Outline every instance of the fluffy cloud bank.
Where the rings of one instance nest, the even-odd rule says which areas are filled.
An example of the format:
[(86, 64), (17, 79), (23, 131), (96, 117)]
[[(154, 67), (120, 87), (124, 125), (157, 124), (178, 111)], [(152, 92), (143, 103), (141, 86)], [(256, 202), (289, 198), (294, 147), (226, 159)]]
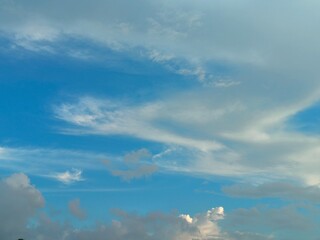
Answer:
[[(192, 215), (186, 214), (154, 212), (143, 215), (131, 213), (117, 209), (112, 210), (113, 218), (112, 222), (101, 222), (93, 226), (82, 228), (73, 227), (71, 223), (53, 220), (43, 212), (39, 211), (44, 207), (44, 200), (42, 195), (30, 182), (29, 178), (21, 172), (0, 180), (0, 188), (2, 195), (0, 202), (0, 212), (4, 219), (0, 227), (0, 239), (16, 239), (20, 238), (42, 240), (54, 240), (58, 239), (67, 240), (83, 240), (92, 239), (103, 240), (107, 238), (111, 240), (139, 240), (143, 239), (148, 240), (214, 240), (219, 239), (228, 240), (249, 239), (247, 240), (270, 239), (298, 239), (305, 237), (317, 236), (318, 232), (316, 223), (312, 214), (317, 215), (318, 210), (309, 206), (305, 208), (290, 206), (281, 208), (257, 207), (246, 209), (236, 209), (225, 214), (223, 207), (213, 208), (205, 212)], [(74, 199), (68, 203), (69, 210), (72, 215), (80, 220), (84, 220), (87, 216), (86, 211), (80, 205), (80, 199)]]
[[(196, 215), (191, 222), (186, 220), (185, 215), (179, 216), (175, 214), (151, 213), (145, 216), (130, 214), (120, 210), (114, 210), (114, 215), (119, 220), (115, 220), (110, 224), (101, 224), (90, 230), (75, 229), (70, 225), (53, 221), (48, 216), (41, 214), (37, 214), (40, 209), (44, 207), (44, 200), (41, 194), (30, 182), (29, 178), (23, 174), (15, 174), (0, 181), (0, 190), (2, 194), (0, 201), (0, 212), (3, 219), (0, 229), (0, 233), (1, 239), (16, 239), (23, 237), (26, 239), (50, 240), (57, 239), (69, 240), (80, 239), (101, 239), (122, 240), (127, 239), (136, 240), (145, 239), (156, 240), (160, 239), (177, 240), (206, 239), (220, 239), (223, 235), (218, 225), (217, 221), (224, 218), (224, 212), (222, 207), (212, 209), (206, 213)], [(83, 220), (87, 215), (80, 206), (80, 200), (76, 199), (69, 202), (69, 211), (76, 217)]]
[(0, 181), (0, 190), (1, 194), (0, 203), (0, 213), (2, 221), (0, 227), (0, 239), (17, 239), (26, 235), (27, 231), (26, 227), (30, 218), (35, 216), (38, 209), (44, 207), (44, 200), (41, 193), (31, 184), (29, 179), (25, 174), (19, 173), (20, 174), (15, 174), (5, 179)]

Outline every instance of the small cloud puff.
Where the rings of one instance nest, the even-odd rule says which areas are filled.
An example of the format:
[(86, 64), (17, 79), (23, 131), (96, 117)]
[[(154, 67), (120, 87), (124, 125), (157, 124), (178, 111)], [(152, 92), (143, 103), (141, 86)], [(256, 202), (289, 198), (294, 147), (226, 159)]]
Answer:
[(147, 149), (143, 148), (136, 151), (131, 152), (125, 155), (123, 161), (124, 168), (120, 168), (112, 166), (112, 165), (108, 160), (103, 162), (107, 167), (110, 172), (113, 176), (117, 176), (121, 178), (126, 181), (129, 181), (136, 178), (139, 178), (151, 175), (157, 171), (158, 170), (158, 166), (154, 164), (150, 163), (147, 163), (143, 161), (149, 158), (152, 158), (152, 155)]
[(85, 220), (87, 218), (87, 214), (85, 210), (81, 208), (80, 203), (80, 199), (75, 199), (71, 201), (70, 201), (68, 205), (69, 211), (73, 216), (80, 220)]
[(64, 172), (58, 173), (53, 174), (52, 177), (53, 178), (65, 184), (70, 184), (76, 182), (83, 181), (84, 179), (82, 177), (82, 171), (78, 169), (73, 168), (71, 171), (68, 171), (68, 170)]

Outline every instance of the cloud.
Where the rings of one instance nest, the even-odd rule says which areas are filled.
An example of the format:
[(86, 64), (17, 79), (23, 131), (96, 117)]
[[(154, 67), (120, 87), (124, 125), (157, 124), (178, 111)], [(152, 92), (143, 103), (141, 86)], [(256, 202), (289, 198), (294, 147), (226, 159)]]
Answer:
[[(127, 106), (121, 103), (87, 97), (85, 97), (73, 104), (64, 104), (55, 108), (55, 113), (57, 118), (75, 125), (83, 129), (72, 131), (72, 130), (68, 133), (101, 134), (125, 134), (148, 140), (169, 144), (169, 143), (192, 147), (197, 147), (204, 150), (217, 149), (221, 148), (222, 146), (213, 141), (199, 140), (178, 135), (168, 130), (159, 128), (153, 125), (153, 121), (157, 120), (157, 116), (160, 112), (163, 117), (168, 117), (171, 113), (171, 109), (167, 109), (168, 106), (163, 106), (161, 102), (148, 104), (140, 106)], [(217, 112), (218, 115), (223, 113)], [(194, 118), (198, 118), (196, 115)]]
[(319, 186), (307, 186), (301, 185), (297, 183), (281, 182), (268, 182), (257, 185), (247, 184), (240, 184), (225, 186), (222, 189), (223, 192), (229, 195), (234, 197), (253, 198), (279, 198), (295, 200), (308, 200), (312, 202), (316, 203), (320, 201), (320, 190)]
[[(223, 207), (212, 208), (207, 211), (194, 214), (186, 214), (154, 212), (143, 215), (128, 212), (118, 209), (112, 210), (113, 218), (111, 222), (101, 221), (93, 226), (81, 228), (75, 227), (70, 223), (54, 220), (43, 212), (38, 212), (44, 205), (44, 200), (40, 191), (31, 184), (29, 178), (20, 172), (0, 181), (0, 190), (3, 196), (0, 200), (0, 213), (6, 220), (0, 225), (0, 236), (4, 239), (16, 239), (20, 238), (52, 240), (57, 239), (69, 240), (104, 239), (107, 235), (110, 240), (121, 240), (125, 239), (134, 240), (142, 239), (151, 240), (160, 240), (164, 239), (173, 240), (208, 240), (219, 239), (227, 240), (246, 239), (250, 240), (273, 239), (296, 239), (309, 238), (318, 235), (317, 223), (314, 218), (317, 214), (317, 208), (309, 205), (304, 207), (300, 206), (290, 206), (273, 208), (264, 206), (259, 206), (247, 209), (242, 208), (229, 211), (226, 215)], [(69, 202), (69, 210), (76, 218), (85, 219), (85, 213), (81, 207), (79, 198)]]
[(128, 164), (132, 164), (137, 163), (141, 160), (145, 158), (151, 158), (152, 155), (151, 154), (147, 149), (143, 148), (136, 151), (134, 151), (125, 155), (124, 158), (124, 162)]
[[(184, 1), (184, 9), (176, 2), (158, 2), (139, 1), (134, 5), (128, 1), (118, 4), (111, 1), (95, 1), (94, 7), (86, 0), (81, 0), (76, 9), (72, 4), (68, 4), (58, 1), (53, 4), (33, 2), (28, 4), (21, 2), (3, 2), (0, 14), (0, 28), (1, 32), (13, 38), (13, 42), (18, 45), (22, 42), (28, 43), (21, 46), (32, 45), (34, 49), (39, 43), (46, 41), (45, 46), (50, 47), (52, 43), (68, 37), (89, 40), (115, 50), (129, 52), (136, 49), (140, 52), (144, 49), (148, 57), (158, 62), (171, 61), (173, 57), (179, 62), (187, 61), (194, 66), (203, 66), (213, 61), (233, 65), (252, 66), (262, 68), (287, 69), (302, 68), (299, 63), (310, 62), (309, 69), (315, 66), (312, 62), (317, 57), (313, 58), (311, 53), (318, 54), (313, 47), (320, 35), (310, 29), (316, 26), (312, 17), (318, 18), (315, 11), (319, 6), (316, 1), (312, 1), (307, 4), (302, 4), (298, 2), (269, 3), (268, 6), (262, 3), (249, 0), (244, 1), (239, 4), (235, 1), (221, 2), (204, 1), (200, 2)], [(283, 11), (274, 11), (274, 3), (281, 8), (287, 6)], [(65, 11), (60, 11), (63, 3)], [(301, 14), (296, 14), (298, 8)], [(309, 17), (301, 18), (303, 14)], [(206, 72), (212, 70), (207, 67)], [(126, 8), (132, 9), (129, 13)], [(311, 26), (308, 29), (302, 26)], [(291, 26), (295, 26), (295, 32)], [(301, 36), (306, 36), (302, 40)]]
[[(159, 158), (155, 158), (157, 165), (171, 171), (180, 171), (184, 172), (220, 175), (224, 176), (267, 179), (271, 180), (284, 178), (297, 180), (313, 185), (320, 181), (313, 166), (317, 165), (315, 158), (319, 153), (318, 147), (320, 142), (318, 138), (287, 130), (284, 126), (288, 118), (308, 105), (313, 101), (313, 96), (289, 104), (284, 108), (286, 104), (282, 104), (268, 103), (262, 111), (258, 102), (263, 100), (254, 101), (248, 96), (244, 96), (232, 98), (225, 98), (224, 94), (220, 92), (211, 93), (202, 90), (198, 91), (180, 93), (161, 101), (156, 101), (138, 105), (126, 105), (120, 102), (84, 97), (73, 103), (66, 103), (55, 108), (56, 117), (70, 124), (70, 134), (89, 134), (110, 135), (115, 134), (132, 136), (146, 140), (162, 143), (166, 146), (173, 146), (174, 151)], [(226, 90), (232, 92), (238, 95), (237, 90)], [(115, 173), (119, 175), (125, 174), (121, 171)]]
[(209, 239), (222, 239), (226, 240), (229, 239), (226, 233), (221, 232), (218, 225), (218, 222), (207, 217), (206, 214), (200, 214), (196, 216), (197, 221), (191, 224), (186, 222), (185, 220), (173, 214), (157, 213), (157, 212), (144, 215), (131, 214), (121, 210), (114, 210), (113, 213), (117, 220), (114, 220), (110, 223), (99, 223), (93, 228), (79, 229), (75, 229), (70, 226), (61, 224), (57, 222), (53, 222), (49, 219), (40, 219), (39, 224), (32, 232), (30, 236), (36, 237), (47, 236), (46, 240), (58, 239), (73, 240), (78, 239), (82, 240), (89, 239), (96, 239), (101, 240), (108, 236), (108, 239), (115, 240), (124, 240), (122, 239), (137, 240), (143, 239), (150, 240), (160, 240), (164, 239), (173, 240), (192, 240), (196, 239), (200, 240)]
[[(65, 168), (66, 169), (86, 169), (95, 170), (100, 169), (100, 161), (107, 158), (111, 158), (111, 156), (103, 153), (97, 153), (78, 150), (55, 149), (45, 148), (32, 148), (30, 147), (26, 148), (20, 147), (16, 148), (8, 147), (2, 147), (0, 150), (0, 154), (1, 168), (13, 172), (21, 171), (26, 173), (43, 177), (48, 177), (63, 178)], [(78, 171), (69, 171), (69, 175)], [(52, 172), (56, 172), (53, 175)]]
[(80, 206), (80, 199), (75, 199), (71, 201), (70, 201), (68, 205), (69, 211), (73, 216), (80, 220), (85, 220), (87, 218), (87, 214), (85, 210), (83, 210)]
[(317, 223), (311, 215), (314, 209), (303, 208), (294, 205), (277, 208), (263, 206), (259, 206), (247, 209), (244, 208), (236, 209), (228, 213), (228, 215), (224, 222), (224, 228), (228, 229), (230, 236), (234, 236), (238, 239), (292, 239), (311, 238), (318, 235), (316, 227)]
[(256, 233), (244, 232), (237, 231), (231, 234), (230, 234), (233, 239), (240, 240), (271, 240), (276, 239), (272, 234), (266, 235)]
[[(184, 1), (182, 10), (180, 3), (172, 1), (158, 2), (140, 1), (134, 4), (129, 1), (119, 4), (112, 1), (96, 1), (94, 6), (86, 0), (81, 0), (76, 9), (72, 4), (59, 1), (51, 4), (34, 1), (30, 3), (5, 1), (0, 10), (0, 28), (3, 36), (11, 39), (12, 44), (45, 42), (46, 46), (58, 45), (66, 39), (78, 39), (87, 41), (125, 55), (146, 56), (146, 59), (170, 66), (177, 73), (197, 77), (202, 86), (189, 92), (183, 89), (171, 95), (158, 93), (159, 99), (139, 104), (126, 104), (122, 102), (88, 98), (81, 98), (77, 103), (64, 103), (56, 109), (56, 116), (74, 126), (64, 133), (85, 134), (118, 134), (185, 148), (185, 152), (192, 152), (193, 162), (182, 165), (178, 163), (169, 165), (169, 160), (165, 162), (167, 169), (239, 177), (283, 178), (298, 180), (310, 185), (318, 184), (320, 180), (317, 171), (320, 139), (316, 136), (309, 136), (301, 132), (293, 132), (287, 122), (291, 117), (318, 102), (320, 90), (317, 61), (320, 52), (316, 50), (320, 37), (317, 28), (318, 10), (320, 6), (317, 1), (310, 1), (306, 4), (297, 1), (271, 2), (265, 3), (246, 0), (239, 3), (235, 1)], [(79, 51), (70, 46), (69, 53)], [(60, 11), (63, 3), (64, 11)]]
[(67, 171), (59, 173), (55, 173), (51, 175), (51, 177), (65, 184), (69, 184), (81, 181), (85, 181), (84, 180), (82, 177), (82, 171), (78, 169), (73, 169), (70, 171), (67, 170)]
[[(0, 182), (0, 190), (2, 194), (0, 201), (0, 210), (1, 216), (5, 219), (0, 226), (0, 233), (1, 239), (19, 239), (17, 238), (50, 240), (59, 239), (69, 240), (82, 239), (105, 239), (106, 235), (110, 240), (121, 240), (125, 239), (134, 240), (142, 239), (155, 240), (165, 239), (172, 240), (213, 239), (221, 239), (220, 237), (224, 236), (218, 225), (218, 221), (223, 218), (224, 213), (222, 207), (212, 209), (205, 213), (201, 213), (194, 216), (192, 223), (187, 222), (181, 217), (173, 213), (168, 214), (164, 213), (151, 213), (144, 215), (131, 214), (121, 210), (112, 210), (115, 218), (111, 223), (105, 223), (101, 222), (95, 226), (90, 228), (76, 228), (69, 224), (53, 220), (49, 216), (44, 213), (36, 215), (37, 211), (44, 206), (44, 201), (41, 194), (30, 182), (29, 178), (23, 174), (14, 174)], [(80, 205), (80, 200), (76, 199), (69, 202), (69, 211), (76, 217), (80, 219), (84, 219), (86, 215)], [(28, 220), (32, 218), (33, 224), (29, 224)]]
[[(12, 172), (19, 171), (23, 171), (29, 174), (35, 175), (42, 177), (54, 179), (65, 184), (69, 184), (81, 181), (83, 181), (82, 172), (79, 168), (94, 171), (101, 170), (101, 163), (104, 163), (112, 174), (120, 177), (128, 181), (135, 178), (139, 178), (150, 175), (157, 171), (158, 167), (155, 163), (148, 161), (152, 159), (151, 153), (146, 149), (140, 149), (127, 154), (123, 158), (121, 164), (118, 160), (120, 156), (109, 155), (104, 153), (76, 151), (61, 149), (24, 148), (14, 148), (2, 147), (0, 150), (0, 154), (1, 168)], [(112, 159), (112, 161), (107, 161), (104, 159)], [(71, 168), (71, 170), (64, 171), (67, 168)], [(42, 159), (46, 159), (45, 165)]]
[(143, 160), (149, 159), (147, 158), (151, 159), (152, 155), (148, 150), (143, 148), (136, 151), (131, 152), (125, 155), (124, 158), (123, 162), (124, 168), (120, 166), (119, 167), (115, 166), (114, 166), (108, 161), (104, 161), (104, 163), (107, 168), (111, 173), (112, 175), (120, 177), (125, 180), (128, 181), (133, 180), (131, 179), (139, 178), (151, 175), (157, 171), (158, 170), (158, 166), (152, 163), (149, 163)]
[(136, 167), (135, 169), (123, 170), (111, 170), (112, 175), (120, 177), (125, 180), (128, 181), (133, 180), (131, 179), (139, 178), (151, 175), (157, 171), (158, 169), (159, 168), (155, 165), (144, 165), (142, 166)]
[(24, 236), (27, 230), (26, 227), (30, 218), (35, 216), (40, 208), (44, 207), (44, 199), (42, 195), (30, 182), (29, 178), (22, 173), (18, 173), (10, 176), (0, 181), (0, 190), (1, 194), (0, 203), (0, 213), (2, 220), (0, 227), (0, 239), (17, 239)]

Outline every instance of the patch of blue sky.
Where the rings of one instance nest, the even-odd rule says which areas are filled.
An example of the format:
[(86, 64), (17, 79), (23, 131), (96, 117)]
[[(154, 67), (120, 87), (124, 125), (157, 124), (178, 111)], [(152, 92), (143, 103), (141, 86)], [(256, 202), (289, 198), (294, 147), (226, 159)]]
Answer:
[[(59, 142), (75, 144), (78, 140), (68, 136), (59, 136), (51, 126), (59, 127), (64, 123), (54, 120), (52, 105), (71, 99), (76, 99), (82, 96), (92, 96), (111, 99), (115, 98), (134, 102), (145, 101), (156, 98), (159, 93), (175, 89), (188, 88), (195, 85), (195, 81), (187, 81), (183, 77), (164, 69), (161, 64), (153, 63), (149, 61), (126, 61), (123, 56), (119, 62), (127, 70), (129, 65), (134, 68), (136, 72), (132, 73), (120, 70), (104, 61), (99, 61), (99, 65), (66, 56), (62, 57), (52, 54), (44, 56), (25, 50), (26, 54), (23, 58), (18, 60), (14, 57), (15, 51), (11, 50), (10, 54), (2, 54), (0, 67), (1, 91), (0, 97), (2, 110), (1, 124), (2, 136), (2, 143), (7, 141), (19, 144), (28, 144), (32, 143), (39, 146), (43, 146), (47, 143)], [(105, 50), (105, 55), (115, 55), (115, 59), (120, 54)], [(90, 137), (94, 140), (101, 137)], [(170, 81), (172, 77), (176, 81)], [(58, 141), (52, 141), (55, 137)], [(43, 138), (44, 133), (48, 134)], [(63, 141), (64, 137), (68, 140)]]
[(290, 130), (301, 132), (305, 134), (312, 135), (319, 135), (320, 131), (320, 103), (318, 102), (311, 106), (297, 113), (289, 119), (288, 119), (287, 123), (289, 123), (287, 125)]

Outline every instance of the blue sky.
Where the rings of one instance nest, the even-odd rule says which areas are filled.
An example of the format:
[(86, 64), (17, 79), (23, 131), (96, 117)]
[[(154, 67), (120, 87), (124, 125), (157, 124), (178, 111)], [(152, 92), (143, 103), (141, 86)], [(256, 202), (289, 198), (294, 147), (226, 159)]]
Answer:
[(0, 171), (0, 213), (2, 220), (0, 230), (0, 239), (76, 239), (145, 240), (278, 239), (318, 239), (320, 189), (319, 164), (320, 151), (319, 124), (320, 85), (317, 61), (320, 54), (317, 47), (320, 37), (317, 31), (319, 3), (315, 1), (219, 1), (100, 1), (28, 1), (2, 0), (0, 4)]

